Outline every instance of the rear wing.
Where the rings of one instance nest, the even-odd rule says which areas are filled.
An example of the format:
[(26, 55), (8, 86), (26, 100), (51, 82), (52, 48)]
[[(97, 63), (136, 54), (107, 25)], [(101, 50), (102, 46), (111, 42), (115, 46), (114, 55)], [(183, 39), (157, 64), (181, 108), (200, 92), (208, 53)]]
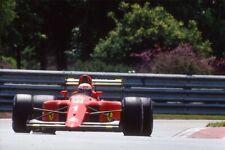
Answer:
[[(122, 86), (122, 79), (92, 79), (93, 85), (94, 86)], [(68, 86), (77, 86), (79, 83), (79, 79), (73, 78), (66, 78), (65, 81), (65, 85)]]

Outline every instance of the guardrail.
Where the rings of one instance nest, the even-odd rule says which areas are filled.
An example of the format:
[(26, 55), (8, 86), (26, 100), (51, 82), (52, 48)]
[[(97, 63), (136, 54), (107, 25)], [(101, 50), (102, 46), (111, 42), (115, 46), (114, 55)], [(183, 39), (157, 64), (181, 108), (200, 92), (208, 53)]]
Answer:
[[(14, 95), (18, 93), (25, 93), (34, 95), (39, 94), (52, 94), (60, 97), (59, 93), (63, 88), (63, 84), (66, 77), (78, 77), (81, 75), (86, 74), (90, 75), (94, 78), (105, 79), (116, 79), (118, 78), (123, 79), (123, 87), (98, 86), (96, 90), (102, 90), (104, 93), (102, 99), (120, 100), (125, 96), (139, 96), (150, 97), (154, 102), (154, 112), (157, 113), (196, 114), (214, 114), (225, 115), (225, 76), (214, 76), (192, 75), (176, 75), (154, 74), (113, 73), (97, 72), (85, 72), (63, 71), (53, 71), (31, 70), (0, 69), (0, 111), (12, 111), (12, 104)], [(70, 87), (69, 91), (75, 90), (76, 87)]]

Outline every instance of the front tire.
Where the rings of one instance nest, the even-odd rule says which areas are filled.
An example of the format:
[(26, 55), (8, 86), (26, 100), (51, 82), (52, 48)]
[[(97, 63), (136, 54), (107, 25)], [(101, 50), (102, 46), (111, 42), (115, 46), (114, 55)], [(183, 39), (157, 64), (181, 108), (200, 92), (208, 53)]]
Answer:
[(12, 122), (12, 127), (14, 131), (15, 132), (28, 133), (31, 131), (26, 127), (26, 123), (28, 119), (32, 112), (32, 96), (28, 94), (16, 94), (14, 98), (13, 105)]
[[(54, 100), (55, 98), (55, 96), (53, 95), (34, 95), (33, 98), (33, 107), (36, 108), (42, 108), (43, 103), (46, 101), (50, 100)], [(42, 120), (42, 111), (34, 111), (33, 114), (33, 118), (40, 120)], [(43, 133), (50, 134), (55, 134), (56, 130), (54, 129), (41, 129), (42, 134)]]
[(152, 132), (153, 128), (153, 109), (152, 102), (150, 98), (141, 97), (141, 99), (143, 106), (144, 117), (143, 122), (143, 128), (142, 135), (145, 136), (150, 136)]
[(153, 120), (152, 103), (150, 98), (140, 97), (125, 97), (122, 102), (122, 109), (121, 120), (122, 130), (125, 136), (126, 135), (146, 136), (150, 136), (152, 132), (153, 126)]
[[(42, 108), (43, 103), (46, 101), (50, 100), (54, 100), (55, 98), (55, 96), (53, 95), (34, 95), (33, 97), (33, 101), (32, 103), (34, 108)], [(34, 111), (33, 114), (33, 118), (37, 119), (41, 119), (42, 113), (42, 111)]]
[(56, 133), (56, 129), (52, 128), (48, 129), (42, 129), (42, 133), (53, 135), (57, 134)]

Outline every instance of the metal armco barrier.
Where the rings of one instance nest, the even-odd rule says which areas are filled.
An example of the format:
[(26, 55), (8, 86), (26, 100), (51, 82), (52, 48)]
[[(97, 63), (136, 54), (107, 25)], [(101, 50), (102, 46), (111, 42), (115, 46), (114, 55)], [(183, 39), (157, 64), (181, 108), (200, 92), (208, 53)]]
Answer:
[[(150, 97), (154, 103), (154, 113), (190, 114), (212, 114), (225, 115), (225, 76), (185, 75), (176, 75), (154, 74), (119, 73), (91, 72), (60, 71), (27, 70), (0, 69), (0, 111), (12, 111), (12, 104), (14, 95), (19, 93), (36, 95), (41, 94), (41, 95), (50, 94), (56, 95), (56, 97), (60, 97), (59, 91), (64, 89), (63, 85), (66, 77), (75, 77), (77, 78), (81, 75), (86, 74), (90, 75), (94, 78), (103, 79), (123, 79), (122, 87), (108, 86), (102, 86), (96, 87), (96, 90), (102, 90), (104, 93), (101, 99), (120, 100), (125, 96), (135, 96)], [(70, 87), (69, 91), (76, 90), (76, 87)]]

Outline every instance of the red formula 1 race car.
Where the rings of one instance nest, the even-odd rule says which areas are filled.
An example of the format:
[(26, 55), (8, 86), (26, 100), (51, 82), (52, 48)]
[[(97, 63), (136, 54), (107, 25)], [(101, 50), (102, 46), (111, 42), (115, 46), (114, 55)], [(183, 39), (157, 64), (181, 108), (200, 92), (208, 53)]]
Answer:
[(53, 95), (36, 95), (32, 96), (28, 94), (18, 94), (14, 97), (12, 121), (12, 127), (15, 132), (40, 132), (53, 134), (57, 131), (118, 131), (122, 131), (126, 135), (149, 136), (151, 135), (153, 127), (153, 120), (152, 103), (150, 98), (142, 97), (125, 97), (120, 101), (104, 100), (100, 99), (102, 92), (94, 90), (94, 86), (103, 85), (122, 85), (122, 80), (118, 79), (112, 80), (105, 80), (93, 79), (87, 75), (82, 75), (80, 79), (68, 78), (66, 80), (66, 85), (77, 85), (77, 90), (70, 94), (69, 94), (67, 90), (60, 91), (64, 98), (56, 100)]

